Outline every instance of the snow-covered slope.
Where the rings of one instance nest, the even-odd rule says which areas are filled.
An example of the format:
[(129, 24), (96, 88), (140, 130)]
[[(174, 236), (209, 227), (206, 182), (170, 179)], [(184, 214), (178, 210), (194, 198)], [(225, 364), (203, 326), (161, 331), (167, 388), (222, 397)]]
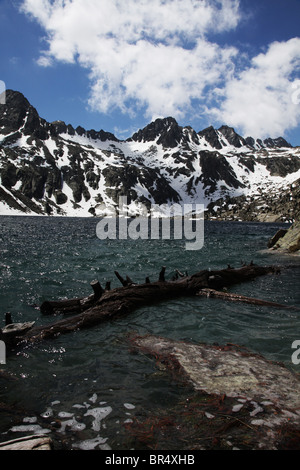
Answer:
[(145, 207), (149, 210), (155, 204), (205, 204), (208, 217), (250, 220), (292, 220), (297, 215), (300, 174), (300, 148), (294, 148), (282, 138), (268, 139), (264, 141), (241, 137), (231, 127), (223, 126), (218, 130), (210, 127), (198, 133), (190, 127), (180, 127), (174, 118), (158, 119), (136, 133), (129, 139), (120, 142), (113, 134), (103, 131), (87, 131), (81, 127), (75, 129), (61, 121), (50, 123), (39, 117), (37, 112), (21, 93), (8, 90), (6, 94), (6, 105), (0, 105), (0, 214), (20, 214), (82, 216), (100, 216), (111, 212), (118, 206), (120, 196), (126, 196), (129, 207), (129, 214), (139, 214)]

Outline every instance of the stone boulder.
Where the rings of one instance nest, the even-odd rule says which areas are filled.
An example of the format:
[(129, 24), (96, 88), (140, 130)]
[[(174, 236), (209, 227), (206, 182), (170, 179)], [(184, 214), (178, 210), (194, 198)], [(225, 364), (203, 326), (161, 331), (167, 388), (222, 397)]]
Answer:
[(273, 248), (273, 249), (286, 252), (300, 254), (300, 221), (297, 221), (292, 225), (284, 236), (284, 237), (280, 238)]

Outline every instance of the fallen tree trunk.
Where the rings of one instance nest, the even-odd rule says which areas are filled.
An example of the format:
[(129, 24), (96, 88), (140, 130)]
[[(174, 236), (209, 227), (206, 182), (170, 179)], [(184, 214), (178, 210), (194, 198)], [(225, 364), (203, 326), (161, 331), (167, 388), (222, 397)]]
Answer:
[(221, 289), (231, 285), (249, 281), (259, 276), (277, 273), (279, 272), (278, 268), (272, 266), (264, 267), (251, 264), (238, 269), (231, 268), (215, 271), (203, 270), (191, 276), (182, 277), (174, 281), (165, 281), (165, 267), (162, 268), (157, 282), (150, 282), (147, 277), (145, 284), (133, 284), (131, 280), (124, 281), (119, 274), (117, 276), (124, 287), (112, 289), (108, 291), (104, 291), (99, 299), (93, 301), (93, 305), (81, 312), (51, 324), (33, 327), (30, 331), (26, 332), (22, 337), (16, 338), (16, 343), (25, 342), (34, 342), (98, 325), (98, 324), (113, 317), (127, 314), (140, 307), (162, 301), (185, 296), (194, 296), (202, 289), (206, 288), (215, 289)]
[(78, 298), (72, 299), (65, 299), (57, 301), (47, 301), (43, 302), (40, 308), (41, 313), (45, 315), (65, 313), (63, 314), (74, 314), (82, 312), (93, 306), (96, 301), (100, 299), (104, 291), (99, 282), (100, 281), (94, 281), (90, 284), (94, 292), (95, 293), (87, 297)]

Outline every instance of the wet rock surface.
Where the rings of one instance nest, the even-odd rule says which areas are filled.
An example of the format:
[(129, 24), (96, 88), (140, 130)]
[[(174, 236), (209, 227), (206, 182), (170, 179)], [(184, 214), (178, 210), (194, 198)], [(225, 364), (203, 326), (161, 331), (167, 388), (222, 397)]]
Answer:
[[(135, 435), (137, 440), (150, 447), (157, 445), (164, 449), (172, 448), (178, 438), (184, 449), (261, 449), (272, 450), (300, 448), (300, 385), (299, 376), (282, 365), (272, 362), (257, 354), (252, 353), (236, 345), (220, 346), (216, 345), (195, 344), (149, 335), (141, 337), (132, 337), (131, 341), (135, 350), (155, 357), (160, 368), (172, 373), (172, 377), (179, 383), (191, 388), (192, 392), (189, 397), (168, 411), (164, 410), (159, 415), (136, 422), (129, 426), (130, 432)], [(155, 432), (151, 433), (151, 425)]]

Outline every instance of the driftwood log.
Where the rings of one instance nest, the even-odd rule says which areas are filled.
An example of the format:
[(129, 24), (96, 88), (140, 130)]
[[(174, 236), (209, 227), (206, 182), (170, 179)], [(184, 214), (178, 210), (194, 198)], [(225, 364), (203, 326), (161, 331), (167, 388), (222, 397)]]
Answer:
[[(94, 305), (97, 300), (102, 296), (104, 290), (98, 281), (94, 281), (90, 284), (94, 292), (95, 293), (87, 297), (71, 299), (67, 299), (58, 301), (47, 301), (43, 302), (40, 308), (41, 313), (45, 315), (53, 314), (57, 313), (70, 314), (74, 314), (82, 312), (87, 309)], [(106, 284), (106, 290), (110, 290), (109, 283)]]
[(92, 283), (94, 294), (86, 298), (59, 301), (55, 302), (46, 302), (40, 306), (42, 313), (67, 313), (72, 315), (65, 316), (58, 321), (42, 326), (35, 326), (20, 337), (16, 337), (15, 344), (22, 343), (30, 343), (55, 337), (60, 335), (95, 326), (106, 320), (119, 316), (125, 315), (143, 306), (180, 297), (197, 295), (202, 289), (211, 289), (219, 291), (232, 285), (252, 280), (257, 277), (269, 274), (279, 274), (279, 268), (272, 266), (259, 266), (251, 264), (237, 269), (229, 268), (215, 271), (203, 270), (191, 276), (180, 274), (178, 279), (170, 281), (165, 280), (165, 267), (162, 268), (157, 281), (151, 282), (149, 278), (142, 284), (135, 284), (128, 276), (124, 279), (118, 272), (114, 272), (121, 283), (123, 287), (104, 289), (96, 283)]
[(49, 437), (41, 435), (39, 436), (34, 435), (30, 436), (24, 437), (9, 441), (0, 443), (0, 451), (9, 450), (7, 451), (32, 450), (44, 450), (48, 451), (52, 450), (53, 445), (52, 441)]
[(230, 301), (246, 303), (254, 305), (267, 306), (277, 308), (294, 309), (299, 310), (296, 307), (287, 305), (280, 304), (275, 302), (267, 301), (260, 299), (252, 298), (238, 294), (230, 293), (207, 288), (201, 290), (195, 295), (208, 298), (218, 298), (222, 300), (226, 300)]

